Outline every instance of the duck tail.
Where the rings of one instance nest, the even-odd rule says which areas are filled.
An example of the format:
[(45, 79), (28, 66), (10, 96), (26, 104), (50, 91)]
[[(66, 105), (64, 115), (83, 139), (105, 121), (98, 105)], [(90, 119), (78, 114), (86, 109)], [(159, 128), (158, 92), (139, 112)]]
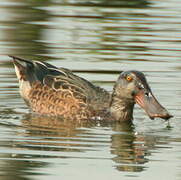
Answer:
[(32, 61), (26, 60), (18, 57), (12, 56), (8, 56), (12, 58), (13, 58), (13, 63), (15, 67), (15, 71), (18, 79), (20, 81), (27, 81), (31, 84), (33, 82), (37, 80), (36, 74), (34, 72), (34, 63)]
[(18, 57), (12, 56), (10, 55), (9, 57), (13, 58), (13, 62), (15, 67), (15, 71), (17, 76), (20, 82), (21, 81), (27, 81), (31, 84), (36, 81), (40, 81), (42, 83), (45, 76), (49, 74), (50, 72), (49, 68), (55, 68), (55, 67), (47, 63), (45, 63), (37, 61), (32, 61), (23, 59)]

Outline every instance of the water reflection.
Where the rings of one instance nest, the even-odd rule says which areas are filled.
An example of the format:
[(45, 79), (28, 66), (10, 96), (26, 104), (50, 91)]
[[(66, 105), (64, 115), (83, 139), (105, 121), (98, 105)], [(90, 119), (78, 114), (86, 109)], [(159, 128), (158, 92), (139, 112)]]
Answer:
[(145, 148), (145, 147), (147, 143), (145, 137), (140, 135), (135, 135), (134, 128), (133, 126), (129, 126), (125, 124), (124, 126), (122, 125), (112, 128), (117, 132), (121, 132), (118, 134), (112, 135), (112, 148), (111, 153), (115, 155), (116, 155), (113, 159), (116, 163), (116, 169), (120, 171), (136, 172), (140, 172), (144, 170), (145, 169), (145, 165), (144, 164), (149, 161), (148, 157), (148, 152), (149, 148)]
[[(50, 15), (47, 11), (42, 9), (38, 9), (39, 6), (42, 5), (40, 1), (36, 2), (32, 0), (33, 1), (27, 1), (26, 3), (23, 1), (19, 1), (23, 3), (16, 7), (11, 7), (7, 8), (9, 14), (11, 14), (11, 19), (5, 24), (9, 26), (10, 27), (14, 27), (6, 30), (4, 40), (9, 46), (14, 47), (6, 54), (15, 54), (24, 56), (29, 55), (36, 55), (36, 59), (40, 57), (37, 55), (43, 54), (47, 54), (46, 46), (42, 42), (42, 32), (43, 26), (35, 23), (33, 22), (43, 21), (47, 21), (50, 16)], [(42, 1), (44, 5), (48, 5), (50, 1), (48, 0), (44, 0), (46, 1)]]
[[(70, 4), (78, 5), (83, 4), (88, 5), (92, 3), (97, 6), (102, 5), (100, 6), (135, 7), (146, 7), (149, 3), (143, 0), (135, 1), (131, 0), (127, 1), (120, 1), (116, 0), (112, 1), (103, 0), (95, 1), (82, 1), (74, 3), (70, 1), (62, 1), (60, 7), (51, 10), (52, 3), (55, 3), (58, 7), (58, 2), (51, 2), (50, 0), (46, 0), (43, 5), (47, 8), (43, 8), (41, 2), (29, 1), (26, 3), (22, 2), (19, 6), (7, 8), (8, 12), (12, 15), (10, 20), (6, 24), (12, 28), (6, 29), (3, 41), (6, 42), (8, 47), (13, 47), (8, 50), (7, 54), (17, 55), (30, 58), (42, 59), (42, 56), (46, 56), (46, 60), (52, 53), (51, 47), (58, 55), (56, 48), (59, 43), (58, 50), (62, 57), (63, 52), (73, 51), (77, 51), (88, 50), (88, 53), (99, 54), (100, 60), (121, 60), (120, 53), (125, 53), (125, 51), (132, 49), (139, 51), (144, 51), (148, 49), (142, 44), (146, 44), (144, 40), (141, 40), (135, 36), (130, 39), (126, 38), (125, 33), (130, 32), (130, 36), (138, 31), (143, 31), (144, 27), (140, 26), (138, 27), (136, 21), (131, 21), (129, 27), (124, 26), (124, 15), (132, 17), (139, 16), (146, 18), (147, 14), (137, 13), (132, 14), (131, 11), (121, 12), (116, 10), (112, 11), (108, 11), (105, 9), (89, 9), (90, 17), (88, 18), (86, 14), (81, 15), (82, 19), (77, 18), (77, 14), (82, 14), (83, 10), (75, 8), (72, 8), (73, 15), (68, 14), (69, 19), (65, 19), (64, 14), (57, 16), (56, 12), (60, 13), (63, 5)], [(141, 43), (141, 46), (128, 45), (128, 41), (130, 43), (137, 44)], [(110, 51), (109, 55), (104, 51)], [(101, 17), (103, 18), (94, 18), (94, 16)], [(90, 43), (86, 41), (90, 38)], [(50, 7), (50, 10), (46, 9)], [(109, 24), (111, 21), (111, 27)], [(45, 41), (44, 38), (48, 38)], [(49, 37), (44, 37), (46, 35)], [(92, 18), (92, 20), (88, 19)], [(76, 54), (75, 59), (76, 61)]]
[[(29, 180), (33, 179), (31, 177), (36, 175), (37, 176), (41, 176), (42, 174), (38, 172), (36, 172), (38, 168), (44, 167), (48, 165), (48, 163), (39, 161), (31, 161), (25, 160), (24, 161), (25, 157), (24, 155), (12, 155), (10, 154), (8, 158), (8, 155), (5, 159), (7, 160), (1, 160), (0, 167), (1, 173), (1, 177), (3, 177), (3, 180), (8, 180), (14, 178), (12, 179), (25, 180)], [(43, 175), (46, 175), (46, 172), (44, 172)]]
[[(6, 163), (10, 160), (5, 160), (6, 164), (6, 168), (10, 169), (14, 166), (20, 163), (20, 167), (19, 165), (18, 168), (11, 172), (13, 174), (18, 172), (22, 175), (21, 171), (25, 172), (24, 173), (29, 171), (33, 173), (35, 169), (40, 167), (47, 166), (47, 163), (44, 163), (39, 160), (38, 161), (35, 159), (40, 159), (51, 158), (79, 158), (79, 154), (81, 153), (99, 150), (101, 150), (102, 143), (107, 145), (111, 144), (110, 149), (111, 154), (115, 156), (109, 159), (115, 163), (114, 167), (115, 166), (118, 171), (135, 172), (140, 172), (146, 169), (145, 163), (149, 162), (149, 158), (151, 150), (155, 148), (159, 143), (158, 139), (153, 136), (149, 135), (136, 134), (134, 126), (132, 123), (128, 124), (113, 123), (88, 121), (80, 122), (66, 121), (54, 118), (43, 116), (45, 117), (28, 114), (22, 120), (22, 124), (24, 131), (16, 135), (22, 137), (13, 141), (12, 147), (14, 147), (22, 152), (21, 154), (12, 154), (6, 155), (6, 159), (19, 159), (12, 163)], [(97, 127), (102, 127), (103, 129), (108, 127), (114, 133), (110, 134), (111, 142), (107, 141), (107, 139), (98, 137), (102, 135), (94, 133), (92, 129)], [(29, 164), (30, 158), (34, 161)], [(18, 161), (23, 158), (23, 163)], [(81, 156), (82, 159), (87, 157)], [(21, 163), (23, 164), (21, 169)]]

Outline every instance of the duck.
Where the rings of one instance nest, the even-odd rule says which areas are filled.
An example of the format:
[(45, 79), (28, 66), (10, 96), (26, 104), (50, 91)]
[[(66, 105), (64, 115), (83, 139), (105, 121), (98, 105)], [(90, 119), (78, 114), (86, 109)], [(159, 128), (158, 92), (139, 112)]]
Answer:
[(136, 103), (146, 112), (150, 119), (159, 118), (167, 120), (173, 117), (158, 101), (152, 92), (144, 74), (140, 71), (135, 70), (121, 71), (121, 72), (118, 78), (115, 82), (112, 92), (109, 92), (103, 88), (95, 85), (89, 81), (77, 75), (70, 70), (62, 67), (58, 68), (48, 63), (34, 60), (28, 60), (10, 55), (14, 64), (15, 70), (19, 83), (20, 94), (21, 96), (29, 107), (32, 113), (58, 117), (65, 119), (76, 120), (101, 119), (123, 122), (132, 121), (133, 119), (133, 110)]

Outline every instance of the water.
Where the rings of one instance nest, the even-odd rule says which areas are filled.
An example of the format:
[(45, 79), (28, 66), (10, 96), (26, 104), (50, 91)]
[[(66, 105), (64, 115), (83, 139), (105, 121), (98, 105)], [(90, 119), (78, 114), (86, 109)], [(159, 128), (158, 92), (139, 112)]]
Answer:
[[(111, 179), (115, 180), (122, 179), (126, 180), (135, 179), (140, 180), (145, 179), (149, 180), (154, 179), (176, 180), (181, 179), (181, 128), (180, 124), (181, 116), (181, 82), (181, 66), (180, 62), (181, 56), (180, 46), (181, 38), (180, 32), (181, 26), (181, 5), (179, 0), (166, 1), (156, 0), (147, 1), (143, 0), (131, 1), (109, 0), (82, 1), (64, 0), (60, 1), (54, 0), (41, 1), (1, 0), (0, 5), (0, 123), (0, 179), (6, 180), (13, 179), (40, 180), (51, 179), (88, 179)], [(110, 91), (118, 75), (121, 70), (136, 69), (144, 72), (158, 100), (174, 115), (169, 128), (167, 123), (159, 119), (153, 121), (149, 119), (141, 109), (136, 106), (133, 124), (105, 123), (84, 123), (61, 121), (54, 118), (36, 117), (28, 113), (28, 109), (20, 97), (18, 90), (18, 85), (13, 66), (6, 54), (15, 55), (26, 58), (40, 60), (71, 69), (77, 74)]]

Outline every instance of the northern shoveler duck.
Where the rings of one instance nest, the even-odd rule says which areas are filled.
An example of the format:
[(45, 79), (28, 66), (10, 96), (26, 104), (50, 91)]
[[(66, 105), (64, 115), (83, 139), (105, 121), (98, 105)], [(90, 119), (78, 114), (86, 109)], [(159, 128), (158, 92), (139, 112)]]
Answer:
[(26, 60), (14, 56), (10, 56), (13, 60), (15, 66), (15, 70), (19, 81), (21, 95), (32, 111), (37, 113), (58, 116), (68, 119), (89, 119), (97, 117), (119, 121), (128, 121), (133, 119), (133, 111), (135, 103), (139, 104), (146, 112), (151, 119), (158, 117), (165, 119), (168, 119), (172, 117), (168, 112), (157, 100), (154, 96), (149, 86), (143, 73), (135, 70), (122, 72), (119, 76), (114, 86), (112, 94), (101, 88), (94, 85), (90, 82), (76, 75), (68, 69), (62, 68), (58, 68), (50, 64), (43, 62)]

